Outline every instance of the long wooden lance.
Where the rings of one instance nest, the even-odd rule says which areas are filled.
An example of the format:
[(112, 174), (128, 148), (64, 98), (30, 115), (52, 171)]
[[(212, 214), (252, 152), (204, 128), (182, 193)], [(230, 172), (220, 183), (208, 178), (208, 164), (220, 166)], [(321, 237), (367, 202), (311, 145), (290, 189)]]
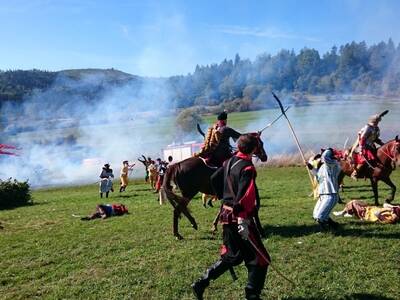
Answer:
[(310, 171), (307, 166), (307, 164), (303, 151), (301, 147), (298, 139), (296, 135), (292, 125), (286, 114), (286, 113), (280, 100), (275, 94), (276, 93), (272, 92), (273, 97), (275, 98), (282, 112), (282, 114), (285, 118), (286, 119), (290, 130), (297, 146), (304, 163), (307, 170), (312, 188), (314, 191), (314, 183), (312, 175)]
[[(265, 130), (271, 126), (281, 118), (284, 114), (279, 115), (276, 119), (275, 119), (264, 127), (263, 129), (259, 131), (261, 133)], [(289, 110), (290, 106), (289, 106), (283, 111), (286, 112)]]

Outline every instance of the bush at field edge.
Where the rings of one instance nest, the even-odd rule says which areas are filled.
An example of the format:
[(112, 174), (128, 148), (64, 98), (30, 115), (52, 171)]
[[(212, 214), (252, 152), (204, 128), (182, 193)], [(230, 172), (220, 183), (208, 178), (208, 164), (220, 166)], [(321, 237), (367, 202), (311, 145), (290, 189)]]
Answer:
[(30, 186), (27, 181), (23, 182), (20, 182), (15, 179), (13, 181), (10, 177), (9, 179), (4, 181), (0, 179), (0, 209), (12, 208), (29, 204), (32, 204), (32, 202)]

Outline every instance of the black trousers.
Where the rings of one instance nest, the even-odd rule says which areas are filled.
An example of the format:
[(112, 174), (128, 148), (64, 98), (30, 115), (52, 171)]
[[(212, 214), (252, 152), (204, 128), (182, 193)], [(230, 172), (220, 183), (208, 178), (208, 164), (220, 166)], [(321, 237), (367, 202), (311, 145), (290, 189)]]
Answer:
[(246, 266), (252, 266), (264, 268), (268, 268), (269, 263), (271, 260), (267, 251), (262, 242), (261, 237), (254, 223), (252, 221), (249, 227), (249, 239), (255, 244), (257, 248), (262, 254), (259, 253), (248, 240), (243, 240), (238, 231), (238, 226), (236, 223), (223, 225), (223, 245), (221, 249), (221, 255), (222, 261), (230, 265), (235, 266), (244, 261)]

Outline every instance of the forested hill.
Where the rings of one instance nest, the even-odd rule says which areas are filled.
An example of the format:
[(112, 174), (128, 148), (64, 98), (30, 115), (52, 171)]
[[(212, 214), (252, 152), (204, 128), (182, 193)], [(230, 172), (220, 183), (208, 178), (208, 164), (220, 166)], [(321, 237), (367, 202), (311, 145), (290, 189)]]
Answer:
[(47, 90), (51, 87), (63, 92), (69, 92), (75, 94), (80, 94), (89, 98), (95, 97), (102, 91), (110, 86), (124, 85), (131, 82), (138, 80), (138, 77), (113, 69), (82, 69), (66, 70), (55, 72), (37, 70), (18, 70), (0, 71), (0, 101), (21, 101), (35, 93), (43, 92)]
[[(195, 71), (191, 74), (160, 79), (141, 78), (115, 70), (99, 70), (95, 69), (49, 72), (36, 70), (28, 71), (6, 71), (0, 72), (0, 100), (21, 100), (34, 91), (40, 91), (59, 85), (62, 90), (65, 77), (70, 81), (78, 82), (83, 80), (86, 84), (67, 86), (75, 92), (84, 94), (89, 99), (97, 96), (100, 91), (110, 86), (116, 86), (134, 82), (149, 82), (153, 80), (160, 82), (168, 89), (168, 100), (176, 107), (187, 107), (195, 105), (216, 105), (222, 103), (237, 103), (251, 109), (263, 107), (268, 103), (271, 90), (286, 93), (296, 92), (297, 95), (310, 94), (340, 94), (344, 93), (371, 94), (389, 96), (400, 96), (400, 45), (395, 45), (392, 40), (388, 41), (369, 46), (364, 42), (352, 42), (339, 47), (332, 47), (331, 51), (321, 54), (317, 50), (305, 48), (296, 53), (292, 50), (282, 50), (274, 55), (265, 53), (258, 56), (254, 61), (243, 59), (238, 55), (232, 60), (225, 60), (218, 64), (196, 67)], [(301, 100), (302, 96), (295, 98)]]

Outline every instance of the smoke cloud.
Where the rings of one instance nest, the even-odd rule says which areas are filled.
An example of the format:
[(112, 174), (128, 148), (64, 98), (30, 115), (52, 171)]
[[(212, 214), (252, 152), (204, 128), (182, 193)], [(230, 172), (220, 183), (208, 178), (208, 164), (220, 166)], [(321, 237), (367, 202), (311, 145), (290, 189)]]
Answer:
[[(304, 106), (292, 106), (287, 113), (288, 118), (293, 126), (304, 152), (318, 152), (320, 148), (329, 147), (340, 149), (351, 146), (355, 141), (358, 133), (361, 128), (366, 125), (369, 117), (374, 114), (383, 112), (384, 110), (389, 109), (389, 114), (384, 117), (379, 125), (381, 130), (381, 137), (383, 141), (392, 140), (399, 131), (398, 124), (396, 119), (400, 112), (399, 100), (392, 100), (372, 99), (366, 100), (364, 96), (348, 95), (344, 95), (341, 100), (337, 100), (327, 101), (324, 96), (311, 102), (312, 104)], [(271, 155), (277, 155), (298, 153), (297, 147), (285, 119), (281, 118), (279, 121), (265, 131), (262, 136), (267, 152)], [(261, 117), (247, 125), (245, 131), (254, 131), (259, 130), (281, 114), (279, 108), (265, 111)], [(282, 97), (282, 101), (285, 107), (289, 105), (286, 97)]]
[[(104, 163), (110, 163), (116, 177), (118, 177), (121, 161), (128, 160), (132, 163), (139, 155), (159, 155), (162, 147), (172, 142), (173, 137), (169, 130), (171, 126), (165, 116), (171, 116), (172, 108), (166, 100), (170, 98), (169, 89), (163, 79), (134, 80), (122, 86), (104, 85), (104, 75), (86, 75), (77, 80), (60, 75), (52, 87), (44, 92), (36, 93), (19, 105), (6, 104), (1, 109), (2, 122), (5, 126), (3, 138), (9, 144), (13, 144), (21, 148), (17, 157), (5, 156), (0, 157), (0, 178), (12, 177), (21, 180), (28, 180), (34, 186), (60, 185), (96, 182)], [(93, 99), (86, 95), (92, 91), (100, 95)], [(141, 164), (137, 164), (134, 173), (142, 172)], [(99, 93), (97, 89), (101, 86), (105, 89)]]

